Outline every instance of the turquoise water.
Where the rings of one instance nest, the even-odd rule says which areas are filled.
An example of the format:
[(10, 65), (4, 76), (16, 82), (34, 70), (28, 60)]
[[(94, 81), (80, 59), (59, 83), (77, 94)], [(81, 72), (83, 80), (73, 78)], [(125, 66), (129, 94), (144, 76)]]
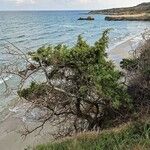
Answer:
[[(19, 12), (0, 12), (0, 52), (3, 52), (5, 48), (4, 48), (8, 43), (7, 41), (11, 42), (25, 52), (35, 50), (39, 47), (45, 44), (53, 44), (64, 43), (70, 46), (74, 44), (79, 34), (82, 34), (89, 43), (93, 44), (100, 36), (103, 31), (108, 28), (112, 28), (113, 29), (110, 34), (110, 47), (115, 45), (119, 42), (143, 32), (145, 29), (150, 27), (150, 22), (140, 22), (119, 21), (113, 22), (115, 21), (105, 21), (103, 15), (94, 15), (95, 19), (94, 21), (78, 21), (78, 17), (87, 17), (87, 11), (39, 11)], [(2, 80), (0, 80), (0, 93), (2, 94), (0, 98), (0, 110), (5, 107), (11, 98), (6, 97), (2, 93), (4, 86)], [(10, 76), (5, 80), (12, 85), (16, 85), (15, 84), (16, 79)], [(4, 62), (2, 61), (8, 56), (4, 55), (0, 55), (0, 66), (2, 66)]]
[(110, 42), (113, 43), (122, 40), (128, 36), (131, 36), (138, 33), (142, 31), (146, 28), (150, 28), (150, 22), (138, 22), (120, 21), (122, 22), (105, 21), (103, 15), (95, 15), (95, 21), (78, 21), (77, 19), (82, 16), (86, 16), (87, 11), (44, 11), (38, 12), (0, 12), (0, 44), (5, 43), (5, 40), (12, 42), (19, 47), (23, 49), (27, 48), (29, 49), (33, 49), (47, 43), (55, 44), (60, 43), (72, 44), (75, 42), (78, 35), (81, 34), (90, 42), (93, 43), (105, 29), (110, 28), (114, 29), (110, 35), (112, 41)]

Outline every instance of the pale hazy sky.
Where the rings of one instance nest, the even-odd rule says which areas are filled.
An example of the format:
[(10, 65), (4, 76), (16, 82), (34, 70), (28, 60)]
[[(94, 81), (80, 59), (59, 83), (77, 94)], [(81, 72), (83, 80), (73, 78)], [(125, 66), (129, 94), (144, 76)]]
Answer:
[(0, 10), (77, 10), (84, 9), (88, 10), (95, 9), (100, 9), (107, 8), (118, 7), (133, 6), (143, 2), (150, 2), (150, 0), (0, 0)]

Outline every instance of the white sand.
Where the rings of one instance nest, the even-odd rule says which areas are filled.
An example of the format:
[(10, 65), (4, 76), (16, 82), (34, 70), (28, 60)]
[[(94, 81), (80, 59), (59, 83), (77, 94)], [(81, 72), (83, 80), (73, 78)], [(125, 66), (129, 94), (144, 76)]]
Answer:
[(138, 46), (142, 41), (142, 37), (140, 36), (136, 36), (136, 37), (128, 39), (129, 40), (124, 41), (119, 44), (115, 46), (111, 49), (109, 49), (108, 54), (110, 59), (113, 60), (114, 63), (118, 69), (120, 68), (119, 63), (120, 65), (120, 61), (124, 58), (131, 58), (133, 56), (133, 52)]
[[(33, 133), (26, 137), (26, 139), (24, 139), (21, 135), (20, 131), (23, 131), (24, 127), (24, 122), (20, 119), (15, 116), (15, 114), (11, 113), (10, 113), (8, 118), (2, 123), (1, 122), (0, 129), (0, 150), (23, 150), (29, 146), (34, 146), (38, 144), (42, 144), (50, 141), (51, 137), (52, 137), (49, 131), (51, 131), (50, 126), (51, 125), (46, 124), (43, 130), (39, 133), (39, 131)], [(36, 123), (28, 123), (29, 126), (34, 127), (38, 124)]]

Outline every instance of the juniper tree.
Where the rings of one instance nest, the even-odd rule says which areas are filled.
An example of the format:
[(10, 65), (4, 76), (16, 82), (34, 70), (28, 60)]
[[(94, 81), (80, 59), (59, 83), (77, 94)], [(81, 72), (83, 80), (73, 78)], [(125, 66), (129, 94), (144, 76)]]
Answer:
[(130, 104), (130, 99), (128, 95), (124, 86), (120, 83), (120, 79), (122, 75), (117, 69), (116, 71), (114, 64), (107, 57), (106, 50), (108, 46), (108, 35), (109, 29), (102, 33), (102, 37), (93, 45), (89, 45), (79, 34), (77, 42), (73, 47), (67, 47), (66, 45), (60, 44), (56, 46), (45, 46), (38, 49), (37, 51), (28, 53), (28, 55), (33, 61), (27, 61), (26, 69), (22, 70), (17, 70), (19, 75), (25, 80), (31, 75), (38, 72), (41, 73), (41, 78), (47, 79), (42, 83), (38, 82), (32, 82), (29, 87), (22, 87), (18, 92), (19, 96), (32, 103), (35, 107), (45, 108), (48, 110), (46, 115), (42, 119), (42, 124), (34, 129), (27, 132), (27, 134), (32, 132), (36, 129), (41, 127), (47, 122), (54, 124), (59, 128), (58, 133), (62, 136), (69, 135), (75, 132), (78, 132), (90, 130), (98, 130), (105, 127), (108, 123), (114, 120), (118, 117), (123, 117)]

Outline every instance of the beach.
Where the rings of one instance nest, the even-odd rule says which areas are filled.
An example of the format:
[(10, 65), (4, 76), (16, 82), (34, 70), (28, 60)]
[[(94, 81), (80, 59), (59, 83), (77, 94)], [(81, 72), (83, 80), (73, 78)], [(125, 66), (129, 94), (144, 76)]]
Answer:
[(39, 132), (39, 130), (29, 135), (25, 138), (26, 137), (22, 136), (22, 132), (25, 128), (24, 127), (25, 125), (31, 127), (31, 128), (37, 126), (37, 124), (36, 122), (28, 123), (23, 122), (21, 118), (17, 118), (15, 114), (14, 113), (10, 113), (8, 118), (0, 124), (0, 149), (5, 150), (24, 150), (29, 147), (32, 147), (38, 144), (43, 144), (47, 142), (49, 142), (52, 137), (50, 133), (50, 131), (53, 129), (50, 129), (50, 125), (46, 123), (42, 131)]
[[(18, 131), (23, 131), (24, 127), (24, 125), (27, 125), (31, 127), (36, 127), (38, 123), (33, 121), (32, 122), (28, 122), (24, 121), (23, 116), (18, 115), (15, 111), (10, 111), (5, 119), (0, 125), (0, 145), (2, 150), (23, 150), (29, 146), (33, 147), (35, 145), (42, 143), (42, 144), (47, 142), (51, 140), (52, 138), (52, 131), (55, 129), (51, 125), (47, 123), (44, 127), (44, 128), (39, 135), (38, 131), (31, 134), (24, 139), (21, 137), (21, 133)], [(119, 67), (119, 61), (123, 58), (131, 57), (132, 55), (131, 51), (136, 47), (134, 46), (138, 46), (139, 40), (140, 42), (141, 37), (137, 36), (136, 37), (127, 39), (126, 40), (119, 43), (110, 49), (109, 50), (108, 55), (110, 59), (113, 59), (116, 66)], [(26, 102), (18, 102), (20, 103), (16, 105), (22, 105), (19, 107), (17, 106), (17, 108), (23, 109), (25, 105), (21, 104), (23, 103), (26, 104)], [(16, 106), (11, 106), (7, 109), (12, 110), (16, 110)]]
[(116, 68), (120, 69), (120, 61), (124, 58), (132, 58), (133, 56), (133, 51), (143, 42), (142, 33), (133, 37), (128, 38), (112, 47), (108, 50), (108, 55), (110, 60), (112, 60), (116, 67)]

